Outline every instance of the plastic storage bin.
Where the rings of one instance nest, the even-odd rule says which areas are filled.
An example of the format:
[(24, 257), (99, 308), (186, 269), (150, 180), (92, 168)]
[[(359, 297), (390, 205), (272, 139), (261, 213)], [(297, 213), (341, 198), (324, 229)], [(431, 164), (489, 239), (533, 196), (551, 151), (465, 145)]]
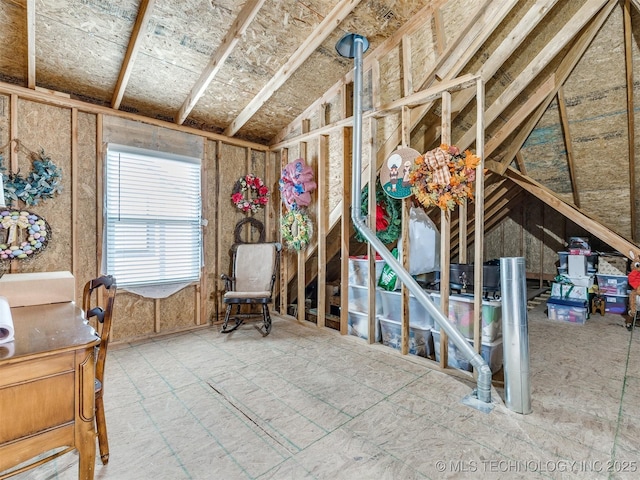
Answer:
[[(433, 342), (431, 330), (428, 328), (420, 328), (410, 324), (409, 335), (409, 353), (424, 357), (432, 357), (434, 353), (433, 348)], [(379, 318), (382, 342), (384, 345), (389, 346), (398, 350), (401, 348), (401, 322), (381, 317)]]
[[(383, 317), (395, 321), (401, 321), (401, 302), (402, 298), (401, 291), (387, 291), (382, 289), (378, 289), (381, 300)], [(424, 329), (432, 328), (434, 325), (434, 319), (425, 308), (417, 299), (414, 295), (410, 293), (409, 302), (409, 316), (411, 325)]]
[(596, 274), (599, 293), (606, 295), (627, 295), (629, 289), (627, 276), (617, 275), (612, 275)]
[[(368, 327), (368, 313), (349, 311), (348, 314), (348, 333), (351, 335), (357, 336), (364, 339), (368, 339), (369, 328)], [(380, 322), (376, 316), (375, 323), (375, 341), (379, 342), (381, 338), (380, 333)]]
[[(503, 339), (499, 338), (492, 342), (482, 342), (481, 356), (486, 361), (490, 368), (492, 373), (498, 372), (503, 367)], [(448, 345), (448, 352), (447, 365), (450, 367), (472, 372), (473, 368), (470, 362), (455, 345), (450, 339)], [(436, 361), (440, 362), (440, 332), (432, 331), (434, 350)], [(469, 341), (470, 344), (473, 348), (473, 342)]]
[[(348, 310), (356, 312), (367, 313), (368, 311), (368, 287), (356, 285), (348, 285)], [(382, 302), (379, 290), (375, 290), (376, 300), (376, 314), (382, 313)]]
[(623, 314), (627, 313), (629, 309), (628, 304), (629, 299), (628, 295), (605, 295), (605, 312), (619, 314)]
[[(367, 256), (355, 256), (349, 258), (348, 265), (348, 281), (350, 285), (368, 286), (369, 278), (369, 261)], [(375, 281), (376, 286), (382, 272), (382, 269), (385, 264), (384, 260), (376, 259), (375, 264), (376, 264)]]
[(547, 302), (548, 318), (552, 320), (564, 321), (571, 323), (584, 324), (589, 316), (588, 302), (581, 300), (572, 300), (555, 298), (551, 297)]
[[(473, 339), (474, 335), (473, 321), (474, 311), (474, 299), (472, 295), (450, 295), (449, 300), (449, 319), (459, 330), (463, 336), (469, 339)], [(493, 301), (483, 300), (482, 305), (482, 316), (481, 314), (482, 326), (481, 341), (489, 343), (494, 341), (502, 335), (502, 305), (501, 301)], [(440, 295), (437, 291), (430, 294), (437, 306), (440, 306)], [(431, 330), (439, 331), (440, 327), (436, 322)]]

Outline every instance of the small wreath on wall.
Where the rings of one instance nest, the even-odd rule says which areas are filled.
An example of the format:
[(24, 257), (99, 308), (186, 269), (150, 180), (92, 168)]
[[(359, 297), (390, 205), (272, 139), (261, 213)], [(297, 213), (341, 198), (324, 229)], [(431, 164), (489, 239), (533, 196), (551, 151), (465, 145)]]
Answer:
[(231, 199), (234, 204), (245, 213), (249, 212), (254, 213), (260, 210), (263, 206), (267, 204), (269, 197), (269, 189), (260, 178), (252, 174), (248, 174), (239, 178), (234, 185), (232, 192)]
[(62, 192), (62, 171), (42, 149), (38, 152), (33, 152), (26, 148), (17, 138), (14, 142), (29, 154), (32, 164), (32, 168), (26, 176), (22, 175), (20, 171), (13, 173), (12, 172), (6, 173), (6, 168), (3, 163), (3, 158), (0, 154), (0, 169), (4, 186), (4, 198), (10, 202), (19, 200), (23, 201), (26, 205), (37, 205), (40, 201), (49, 199)]
[(50, 239), (50, 229), (45, 219), (37, 215), (27, 211), (14, 209), (0, 208), (0, 260), (26, 259), (34, 256), (34, 255), (43, 251), (47, 246)]
[(468, 150), (462, 154), (456, 146), (444, 144), (418, 157), (415, 161), (415, 167), (410, 174), (411, 189), (416, 198), (424, 207), (437, 206), (444, 210), (453, 210), (456, 205), (460, 205), (467, 199), (473, 199), (473, 184), (476, 174), (475, 169), (480, 162), (479, 158)]
[[(402, 226), (401, 213), (401, 201), (390, 196), (385, 193), (379, 181), (376, 181), (376, 214), (375, 227), (376, 235), (381, 242), (385, 244), (390, 244), (394, 242), (399, 238)], [(366, 185), (362, 191), (361, 200), (361, 212), (363, 216), (368, 216), (368, 185)], [(366, 242), (366, 240), (358, 231), (354, 237), (360, 242)]]
[(312, 235), (312, 223), (310, 218), (304, 211), (298, 210), (290, 210), (283, 215), (281, 221), (281, 231), (283, 242), (288, 249), (300, 251), (308, 246)]

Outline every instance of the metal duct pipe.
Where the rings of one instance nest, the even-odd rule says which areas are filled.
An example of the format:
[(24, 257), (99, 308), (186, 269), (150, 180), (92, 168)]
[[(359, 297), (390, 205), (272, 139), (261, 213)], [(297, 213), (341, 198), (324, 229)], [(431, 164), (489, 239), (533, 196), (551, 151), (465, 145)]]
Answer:
[[(380, 255), (393, 269), (400, 279), (434, 318), (441, 328), (476, 369), (478, 373), (476, 394), (478, 401), (487, 404), (491, 404), (491, 370), (480, 354), (474, 351), (469, 343), (441, 312), (428, 295), (398, 261), (367, 225), (359, 207), (361, 203), (362, 145), (362, 56), (368, 45), (367, 39), (361, 35), (350, 33), (344, 36), (336, 45), (336, 49), (340, 55), (349, 58), (354, 58), (354, 117), (352, 173), (352, 190), (351, 217), (355, 227)], [(486, 410), (486, 406), (470, 403), (469, 404), (482, 410)]]
[(502, 301), (502, 318), (504, 365), (505, 404), (510, 410), (523, 414), (528, 414), (532, 412), (531, 405), (527, 309), (526, 276), (525, 258), (521, 257), (500, 258), (501, 291)]

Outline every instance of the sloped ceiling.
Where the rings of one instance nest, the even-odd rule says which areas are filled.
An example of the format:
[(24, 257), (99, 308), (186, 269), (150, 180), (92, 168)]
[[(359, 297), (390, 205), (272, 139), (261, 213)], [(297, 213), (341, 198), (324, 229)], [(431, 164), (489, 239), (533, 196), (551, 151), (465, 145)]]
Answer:
[[(8, 84), (63, 93), (85, 101), (278, 147), (283, 141), (295, 139), (300, 125), (349, 79), (352, 63), (334, 53), (336, 41), (351, 30), (366, 36), (371, 44), (368, 57), (393, 41), (398, 53), (407, 22), (429, 23), (431, 36), (412, 43), (413, 87), (415, 91), (466, 73), (480, 74), (486, 82), (486, 165), (500, 176), (508, 191), (523, 188), (551, 203), (561, 202), (564, 214), (604, 235), (608, 229), (616, 235), (612, 246), (626, 253), (640, 234), (636, 219), (638, 174), (635, 167), (637, 126), (634, 118), (638, 97), (640, 20), (637, 0), (428, 0), (248, 0), (241, 2), (226, 0), (3, 0), (0, 5), (0, 80)], [(452, 97), (454, 109), (453, 142), (464, 148), (475, 143), (475, 104), (464, 91)], [(412, 145), (423, 151), (438, 142), (439, 106), (412, 109)], [(382, 78), (400, 78), (405, 75), (399, 53), (379, 59)], [(403, 96), (399, 82), (388, 81), (380, 93), (383, 104)], [(396, 132), (388, 132), (379, 160), (400, 142)]]

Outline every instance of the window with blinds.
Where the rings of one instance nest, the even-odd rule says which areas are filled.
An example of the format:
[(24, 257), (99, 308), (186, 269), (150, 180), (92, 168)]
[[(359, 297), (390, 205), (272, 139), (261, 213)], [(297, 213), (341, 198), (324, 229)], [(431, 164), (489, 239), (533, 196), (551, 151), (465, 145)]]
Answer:
[(105, 171), (105, 263), (107, 273), (116, 276), (119, 286), (138, 286), (177, 283), (186, 283), (199, 280), (202, 254), (201, 215), (201, 171), (199, 159), (117, 145), (109, 143)]

